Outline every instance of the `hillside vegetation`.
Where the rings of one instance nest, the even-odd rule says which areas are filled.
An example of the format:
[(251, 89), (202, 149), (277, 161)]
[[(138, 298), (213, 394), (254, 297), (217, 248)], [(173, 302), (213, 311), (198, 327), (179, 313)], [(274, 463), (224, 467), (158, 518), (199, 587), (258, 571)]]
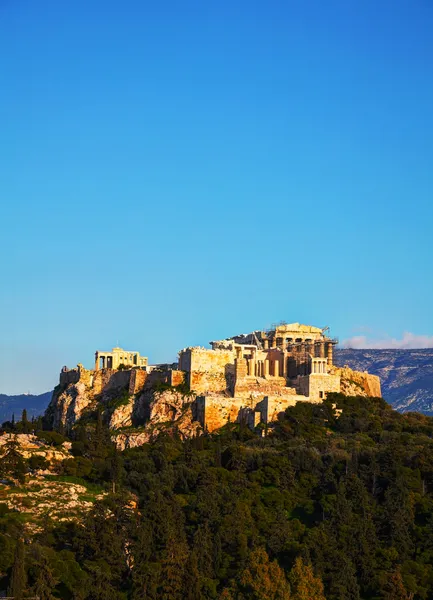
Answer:
[[(30, 592), (43, 600), (54, 598), (82, 600), (202, 599), (237, 600), (255, 599), (320, 600), (427, 599), (433, 597), (433, 419), (416, 413), (397, 414), (381, 399), (332, 395), (323, 405), (297, 403), (270, 429), (253, 433), (241, 424), (229, 424), (217, 433), (180, 441), (173, 426), (151, 443), (122, 452), (116, 450), (100, 417), (74, 429), (70, 458), (59, 463), (50, 480), (77, 477), (82, 485), (106, 490), (100, 498), (92, 497), (92, 506), (82, 517), (66, 521), (53, 520), (46, 514), (41, 528), (30, 530), (25, 528), (26, 515), (4, 502), (0, 507), (0, 589), (9, 589), (12, 596)], [(22, 489), (35, 471), (25, 458), (3, 455), (1, 476)]]

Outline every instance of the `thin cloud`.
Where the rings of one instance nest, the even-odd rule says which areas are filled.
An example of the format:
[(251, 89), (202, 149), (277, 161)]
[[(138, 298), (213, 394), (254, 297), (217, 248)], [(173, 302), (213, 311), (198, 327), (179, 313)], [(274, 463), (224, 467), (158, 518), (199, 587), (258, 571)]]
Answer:
[(404, 332), (402, 338), (398, 339), (390, 337), (386, 337), (383, 339), (373, 339), (363, 335), (357, 335), (347, 339), (343, 340), (341, 345), (343, 348), (362, 349), (420, 349), (433, 348), (433, 336), (423, 335), (417, 335), (410, 332)]

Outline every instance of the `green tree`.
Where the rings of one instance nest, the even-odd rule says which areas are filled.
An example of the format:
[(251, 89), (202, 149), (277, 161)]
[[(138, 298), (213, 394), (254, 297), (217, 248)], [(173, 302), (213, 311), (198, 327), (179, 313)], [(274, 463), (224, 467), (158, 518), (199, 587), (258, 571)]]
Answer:
[(311, 565), (304, 563), (301, 557), (298, 557), (290, 573), (289, 579), (291, 584), (292, 592), (292, 600), (325, 600), (323, 583), (320, 577), (315, 576)]
[(30, 431), (30, 427), (31, 425), (28, 420), (27, 412), (28, 411), (24, 408), (22, 412), (21, 423), (21, 428), (23, 433), (27, 433)]
[(0, 474), (4, 475), (8, 475), (16, 479), (21, 483), (24, 483), (25, 479), (25, 475), (27, 471), (26, 464), (19, 450), (20, 445), (16, 436), (17, 435), (12, 435), (4, 447), (4, 454), (1, 459), (0, 464)]
[(290, 600), (290, 588), (284, 573), (275, 560), (271, 562), (266, 552), (263, 548), (259, 548), (251, 552), (247, 566), (241, 574), (240, 579), (240, 588), (246, 598), (253, 600)]
[(23, 600), (27, 582), (25, 564), (25, 553), (24, 542), (20, 539), (17, 543), (14, 558), (8, 591), (8, 595), (13, 597), (16, 600)]
[(35, 566), (37, 573), (36, 580), (32, 588), (32, 593), (40, 600), (55, 600), (55, 597), (52, 592), (53, 592), (59, 580), (54, 575), (46, 556), (42, 554)]
[(396, 569), (391, 573), (387, 576), (383, 591), (383, 600), (408, 600), (408, 596), (407, 592), (403, 583), (402, 577), (399, 569)]

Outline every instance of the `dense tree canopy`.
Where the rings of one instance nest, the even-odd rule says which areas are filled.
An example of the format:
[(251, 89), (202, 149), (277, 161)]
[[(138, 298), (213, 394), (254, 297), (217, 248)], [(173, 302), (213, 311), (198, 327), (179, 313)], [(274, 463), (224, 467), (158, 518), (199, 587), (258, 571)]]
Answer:
[[(90, 482), (106, 483), (107, 493), (79, 523), (46, 523), (40, 532), (26, 538), (19, 515), (0, 508), (0, 589), (20, 589), (48, 600), (55, 598), (83, 600), (195, 599), (238, 600), (335, 600), (424, 599), (433, 598), (433, 419), (419, 414), (398, 414), (382, 400), (332, 395), (324, 404), (297, 403), (263, 436), (237, 424), (229, 424), (217, 433), (182, 441), (173, 433), (161, 436), (154, 442), (119, 454), (111, 443), (100, 415), (75, 429), (72, 450), (74, 457), (64, 462), (64, 474), (76, 474)], [(10, 469), (16, 477), (33, 468), (29, 462), (23, 466), (11, 442), (2, 473)]]

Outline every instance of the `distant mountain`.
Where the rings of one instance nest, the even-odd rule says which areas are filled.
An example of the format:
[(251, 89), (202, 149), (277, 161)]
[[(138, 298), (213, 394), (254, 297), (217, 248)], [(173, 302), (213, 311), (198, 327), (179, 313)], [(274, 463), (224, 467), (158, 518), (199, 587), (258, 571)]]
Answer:
[(13, 413), (15, 415), (15, 419), (20, 420), (23, 408), (27, 409), (28, 418), (35, 417), (43, 414), (51, 399), (52, 393), (51, 391), (38, 395), (28, 395), (24, 394), (18, 395), (12, 395), (0, 394), (0, 423), (11, 419)]
[(411, 411), (418, 411), (433, 416), (433, 348), (427, 349), (400, 350), (394, 349), (340, 349), (335, 351), (335, 363), (340, 366), (348, 365), (355, 370), (364, 371), (380, 376), (383, 396), (394, 408), (402, 412)]

